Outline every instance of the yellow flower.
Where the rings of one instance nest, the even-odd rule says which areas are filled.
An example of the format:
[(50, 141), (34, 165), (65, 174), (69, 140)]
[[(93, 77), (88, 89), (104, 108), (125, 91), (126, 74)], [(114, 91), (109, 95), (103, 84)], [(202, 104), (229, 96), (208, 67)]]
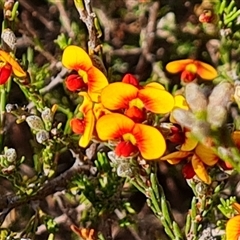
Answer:
[(81, 48), (77, 46), (70, 45), (64, 49), (62, 57), (62, 62), (63, 66), (70, 70), (74, 70), (77, 74), (70, 74), (66, 81), (67, 88), (71, 91), (79, 90), (87, 88), (89, 96), (90, 96), (91, 100), (95, 102), (99, 102), (99, 97), (102, 89), (108, 85), (108, 81), (104, 74), (97, 68), (93, 64), (88, 54)]
[(218, 76), (217, 71), (210, 65), (197, 60), (189, 59), (185, 59), (183, 60), (179, 60), (173, 61), (167, 64), (166, 66), (166, 70), (171, 73), (175, 74), (181, 72), (181, 80), (186, 83), (192, 82), (198, 76), (199, 76), (203, 79), (208, 80), (212, 80)]
[(0, 85), (5, 84), (13, 72), (13, 75), (19, 78), (24, 78), (27, 76), (26, 72), (22, 69), (18, 62), (12, 57), (11, 58), (10, 54), (2, 50), (0, 50)]

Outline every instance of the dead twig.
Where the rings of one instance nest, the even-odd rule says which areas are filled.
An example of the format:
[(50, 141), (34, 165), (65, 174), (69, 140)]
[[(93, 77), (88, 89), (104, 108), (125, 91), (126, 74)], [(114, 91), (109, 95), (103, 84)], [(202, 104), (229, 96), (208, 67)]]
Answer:
[(91, 53), (95, 53), (98, 48), (100, 44), (98, 34), (98, 32), (95, 26), (94, 21), (96, 17), (96, 16), (92, 9), (91, 2), (90, 0), (84, 0), (84, 5), (83, 7), (83, 2), (80, 0), (74, 0), (76, 8), (80, 16), (80, 18), (85, 24), (87, 28), (89, 36), (88, 46), (90, 54)]
[(72, 177), (77, 174), (84, 171), (89, 171), (91, 170), (91, 166), (87, 165), (82, 165), (81, 161), (80, 160), (76, 158), (76, 160), (73, 166), (68, 170), (59, 176), (51, 180), (45, 182), (45, 184), (33, 195), (29, 196), (27, 195), (23, 196), (9, 195), (1, 197), (0, 198), (0, 208), (2, 212), (0, 216), (0, 224), (1, 226), (5, 218), (10, 211), (15, 208), (33, 201), (45, 199), (47, 196), (63, 190), (66, 189), (67, 186)]
[(138, 63), (136, 67), (136, 73), (141, 76), (141, 72), (144, 71), (145, 68), (143, 67), (147, 64), (145, 63), (148, 62), (152, 63), (154, 59), (153, 60), (153, 55), (151, 52), (155, 38), (156, 34), (156, 24), (158, 13), (160, 7), (160, 3), (155, 1), (149, 9), (149, 15), (148, 22), (146, 27), (142, 29), (141, 34), (143, 37), (141, 45), (142, 50), (142, 54), (139, 59)]

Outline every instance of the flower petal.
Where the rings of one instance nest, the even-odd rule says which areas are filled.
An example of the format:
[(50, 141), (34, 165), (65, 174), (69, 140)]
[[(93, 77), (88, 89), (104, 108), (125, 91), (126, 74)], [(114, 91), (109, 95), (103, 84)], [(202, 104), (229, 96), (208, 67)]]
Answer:
[(180, 95), (175, 95), (174, 98), (174, 107), (176, 107), (187, 110), (189, 109), (189, 107), (184, 96)]
[(174, 152), (166, 155), (160, 158), (162, 159), (159, 160), (167, 160), (178, 159), (182, 160), (180, 159), (185, 159), (192, 154), (191, 152), (187, 151), (176, 151), (178, 152)]
[(160, 132), (156, 128), (142, 124), (135, 124), (135, 126), (132, 133), (136, 139), (138, 148), (143, 158), (147, 160), (151, 160), (156, 159), (162, 156), (164, 153), (166, 149), (166, 143), (164, 138)]
[(180, 72), (184, 70), (187, 64), (193, 63), (195, 61), (192, 59), (185, 59), (183, 60), (178, 60), (170, 62), (166, 65), (166, 70), (169, 72), (174, 74)]
[(138, 98), (142, 100), (146, 109), (154, 113), (158, 113), (161, 114), (167, 113), (171, 111), (174, 105), (174, 100), (172, 95), (168, 92), (167, 91), (154, 88), (150, 87), (145, 88), (140, 90), (139, 89)]
[(228, 221), (226, 225), (226, 240), (238, 240), (240, 236), (240, 215), (238, 215), (234, 217), (229, 220)]
[(80, 69), (86, 71), (88, 71), (93, 65), (91, 60), (88, 54), (81, 48), (77, 46), (71, 45), (64, 49), (62, 57), (62, 62), (63, 66), (67, 68), (67, 69), (74, 70), (78, 71)]
[(93, 109), (93, 103), (90, 98), (88, 94), (85, 92), (80, 92), (78, 95), (83, 97), (83, 101), (80, 107), (79, 106), (79, 111), (83, 113), (84, 114), (86, 114), (88, 111)]
[(204, 183), (209, 184), (211, 183), (211, 178), (208, 174), (204, 165), (200, 158), (196, 155), (193, 155), (192, 159), (191, 160), (193, 168), (195, 172), (199, 179), (201, 179)]
[(185, 131), (185, 142), (182, 144), (181, 149), (183, 151), (190, 151), (197, 147), (198, 141), (192, 136), (191, 132), (187, 131)]
[(27, 76), (26, 72), (25, 72), (16, 60), (12, 57), (11, 56), (10, 54), (2, 50), (0, 50), (0, 56), (8, 63), (12, 66), (12, 70), (14, 75), (19, 78), (23, 78)]
[(214, 165), (218, 162), (219, 158), (211, 149), (212, 148), (209, 148), (204, 145), (199, 143), (195, 149), (195, 153), (201, 160), (203, 162), (207, 165), (209, 166), (213, 166)]
[(101, 94), (101, 101), (104, 106), (105, 107), (111, 110), (126, 109), (129, 107), (129, 102), (133, 99), (137, 98), (138, 88), (130, 84), (119, 82), (109, 84), (106, 88), (104, 88)]
[(157, 82), (150, 82), (152, 83), (149, 83), (143, 87), (146, 88), (150, 88), (148, 87), (153, 88), (154, 88), (162, 90), (165, 90), (164, 86)]
[(121, 138), (125, 133), (131, 133), (133, 128), (135, 124), (131, 119), (121, 114), (115, 113), (111, 113), (113, 114), (107, 114), (99, 118), (98, 122), (97, 120), (96, 128), (99, 138), (104, 141), (108, 140), (112, 140)]
[(6, 83), (12, 73), (12, 68), (10, 64), (6, 63), (3, 67), (0, 67), (0, 85), (2, 85)]
[(100, 95), (103, 89), (104, 88), (108, 85), (108, 81), (105, 75), (97, 68), (93, 66), (93, 67), (90, 68), (87, 73), (88, 77), (88, 92), (93, 102), (99, 102), (100, 98)]
[(77, 74), (71, 74), (66, 78), (65, 83), (66, 87), (69, 91), (73, 91), (73, 92), (81, 89), (85, 87), (86, 84), (84, 83), (82, 78)]
[(125, 83), (133, 85), (137, 87), (137, 88), (141, 87), (139, 85), (139, 81), (131, 74), (125, 74), (122, 80), (123, 83)]
[(87, 147), (92, 138), (92, 136), (95, 124), (95, 118), (92, 110), (89, 110), (86, 114), (85, 112), (84, 118), (85, 124), (85, 128), (84, 132), (79, 141), (79, 146), (84, 148)]
[(215, 68), (210, 65), (206, 63), (204, 63), (200, 61), (196, 61), (193, 63), (196, 63), (197, 67), (197, 74), (202, 78), (206, 80), (211, 80), (217, 77), (218, 75), (218, 74)]

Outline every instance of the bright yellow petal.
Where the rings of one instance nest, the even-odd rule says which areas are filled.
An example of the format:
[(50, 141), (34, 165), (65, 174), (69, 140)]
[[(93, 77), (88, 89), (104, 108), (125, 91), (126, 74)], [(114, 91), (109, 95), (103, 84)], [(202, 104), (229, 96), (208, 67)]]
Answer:
[(193, 153), (186, 151), (176, 151), (178, 152), (174, 152), (166, 155), (160, 158), (162, 159), (159, 160), (169, 160), (167, 161), (175, 159), (181, 159), (179, 160), (184, 159), (185, 159)]
[(140, 98), (144, 104), (144, 107), (149, 111), (156, 113), (162, 114), (170, 112), (173, 109), (174, 105), (174, 99), (172, 95), (168, 92), (167, 91), (149, 87), (150, 88), (146, 88), (139, 90), (138, 96), (139, 100)]
[(150, 83), (149, 83), (143, 87), (145, 88), (149, 88), (149, 87), (158, 89), (163, 90), (165, 90), (164, 86), (157, 82), (152, 82)]
[(106, 86), (103, 90), (101, 94), (101, 101), (105, 108), (112, 110), (125, 109), (129, 108), (129, 104), (131, 100), (137, 98), (138, 90), (139, 89), (130, 84), (120, 82), (110, 83), (107, 87)]
[(240, 215), (238, 215), (234, 217), (229, 220), (228, 221), (226, 225), (226, 240), (238, 240), (240, 236)]
[(184, 70), (186, 66), (187, 65), (191, 63), (193, 63), (194, 60), (192, 59), (185, 59), (183, 60), (178, 60), (170, 62), (166, 65), (166, 70), (169, 72), (174, 74), (180, 72)]
[(162, 156), (164, 153), (166, 149), (166, 143), (164, 138), (160, 132), (156, 128), (142, 124), (135, 124), (135, 126), (132, 132), (137, 142), (137, 146), (143, 158), (147, 160), (153, 160), (158, 158)]
[(213, 166), (214, 165), (218, 162), (219, 158), (211, 149), (212, 148), (209, 148), (204, 145), (199, 143), (195, 149), (195, 153), (201, 160), (203, 162), (207, 165), (209, 166)]
[(24, 78), (28, 75), (26, 73), (19, 64), (14, 58), (10, 56), (10, 54), (2, 50), (0, 50), (0, 56), (7, 62), (12, 66), (12, 70), (14, 75), (19, 78)]
[(64, 49), (62, 57), (62, 65), (68, 69), (77, 71), (81, 69), (81, 70), (88, 71), (93, 65), (91, 60), (88, 54), (81, 48), (77, 46), (71, 45)]
[[(189, 109), (189, 107), (184, 96), (180, 95), (175, 95), (174, 98), (174, 109), (177, 108), (179, 108), (187, 110)], [(177, 123), (172, 114), (172, 113), (171, 111), (170, 118), (170, 122), (175, 123)]]
[(98, 119), (102, 116), (106, 114), (110, 114), (111, 113), (108, 109), (104, 108), (104, 106), (100, 103), (95, 103), (93, 108), (94, 114), (96, 118), (97, 119)]
[[(112, 140), (121, 138), (124, 134), (129, 133), (131, 133), (133, 128), (135, 124), (131, 119), (121, 114), (115, 113), (110, 113), (112, 114), (107, 114), (99, 118), (96, 125), (96, 128), (99, 138), (104, 141), (108, 140)], [(129, 86), (131, 86), (130, 83)]]
[(88, 92), (91, 98), (94, 102), (99, 102), (100, 100), (100, 95), (103, 89), (108, 85), (108, 81), (105, 75), (97, 68), (93, 66), (87, 71), (88, 79)]
[(183, 151), (190, 151), (197, 147), (198, 142), (191, 134), (191, 132), (186, 131), (185, 134), (185, 142), (182, 144), (181, 149)]
[(204, 183), (209, 184), (211, 183), (211, 178), (208, 174), (204, 165), (200, 158), (196, 155), (193, 155), (192, 159), (191, 160), (192, 165), (195, 172), (199, 179), (201, 179)]
[(84, 114), (85, 128), (84, 132), (79, 141), (79, 146), (84, 148), (87, 147), (92, 138), (92, 136), (95, 124), (95, 118), (92, 110), (89, 110), (88, 112)]
[(174, 107), (176, 107), (187, 110), (189, 109), (189, 107), (187, 103), (185, 98), (183, 98), (185, 97), (181, 95), (178, 95), (174, 96)]
[(204, 63), (200, 61), (195, 61), (195, 62), (197, 65), (197, 74), (202, 78), (206, 80), (212, 80), (218, 76), (218, 74), (215, 68), (210, 65), (206, 63)]
[(167, 160), (168, 163), (172, 165), (174, 165), (180, 163), (182, 159), (170, 159), (172, 160)]
[(83, 113), (84, 114), (90, 110), (94, 109), (93, 108), (93, 103), (90, 98), (88, 94), (85, 92), (80, 92), (78, 95), (83, 97), (83, 101), (80, 107), (79, 106), (79, 111)]

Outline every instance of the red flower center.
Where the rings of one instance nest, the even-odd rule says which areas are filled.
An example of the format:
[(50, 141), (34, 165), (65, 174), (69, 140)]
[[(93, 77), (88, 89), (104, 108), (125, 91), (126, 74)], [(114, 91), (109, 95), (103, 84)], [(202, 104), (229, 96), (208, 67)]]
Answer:
[(5, 84), (8, 79), (10, 76), (12, 72), (12, 68), (10, 64), (2, 62), (0, 64), (0, 85)]
[(195, 176), (195, 172), (192, 166), (191, 162), (190, 162), (186, 164), (185, 164), (183, 168), (182, 167), (182, 172), (185, 179), (190, 179), (194, 177)]
[(86, 123), (85, 123), (84, 119), (75, 118), (70, 121), (70, 125), (72, 129), (73, 132), (77, 134), (83, 134), (84, 132)]
[(146, 118), (146, 114), (144, 109), (139, 109), (138, 107), (134, 106), (133, 106), (129, 108), (125, 111), (125, 115), (132, 119), (134, 122), (139, 123), (143, 122)]
[(65, 82), (66, 86), (68, 90), (73, 91), (81, 90), (87, 87), (87, 86), (84, 82), (82, 78), (77, 74), (72, 74), (68, 76)]
[(115, 154), (120, 157), (128, 157), (134, 154), (138, 151), (138, 148), (129, 141), (122, 141), (118, 143), (115, 149)]
[(181, 75), (181, 80), (186, 83), (192, 82), (196, 77), (196, 73), (193, 73), (187, 70), (184, 70)]

